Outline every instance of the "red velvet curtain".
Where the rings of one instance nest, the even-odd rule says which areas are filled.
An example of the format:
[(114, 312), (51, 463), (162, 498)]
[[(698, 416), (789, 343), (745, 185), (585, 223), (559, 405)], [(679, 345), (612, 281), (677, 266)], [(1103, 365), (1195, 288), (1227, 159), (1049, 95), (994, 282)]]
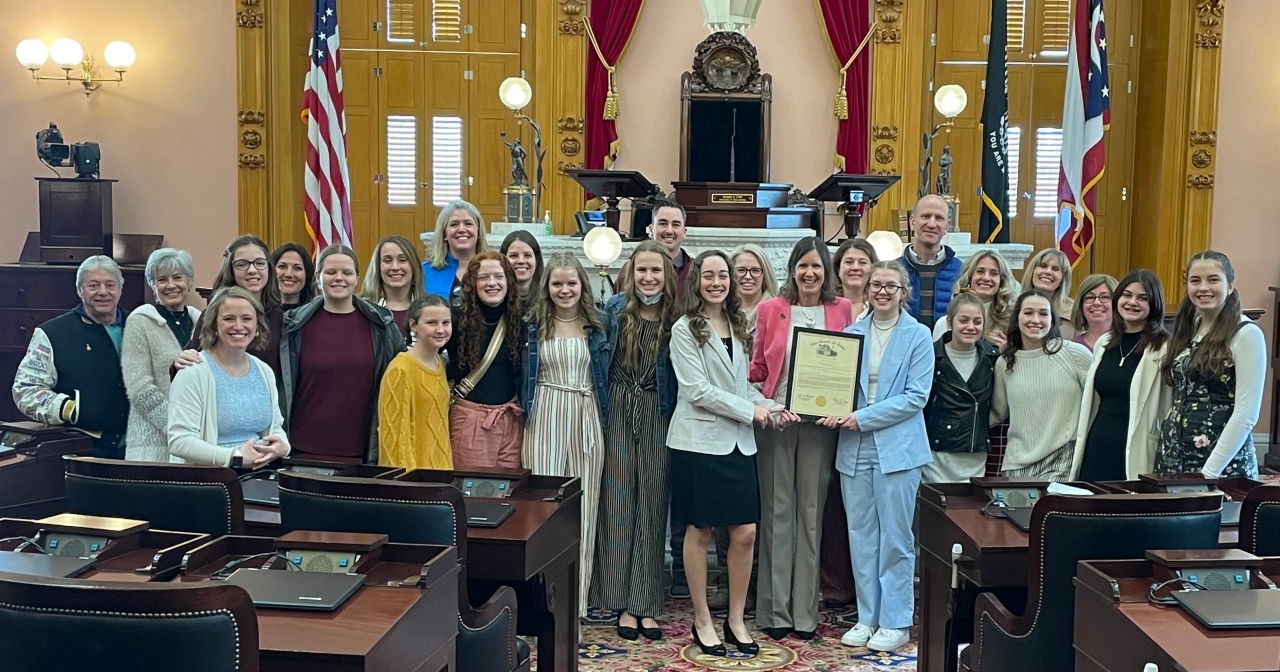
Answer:
[[(835, 151), (835, 164), (843, 173), (863, 174), (869, 171), (869, 102), (869, 81), (870, 47), (868, 45), (847, 70), (845, 80), (848, 102), (848, 118), (840, 121)], [(870, 25), (870, 3), (866, 0), (815, 0), (838, 68), (844, 66), (866, 35)]]
[(614, 121), (602, 118), (609, 89), (608, 67), (616, 66), (632, 36), (639, 17), (644, 0), (592, 0), (590, 4), (590, 26), (601, 52), (608, 65), (602, 63), (594, 48), (588, 43), (587, 52), (585, 107), (585, 151), (584, 168), (597, 169), (611, 166), (617, 154), (617, 134)]

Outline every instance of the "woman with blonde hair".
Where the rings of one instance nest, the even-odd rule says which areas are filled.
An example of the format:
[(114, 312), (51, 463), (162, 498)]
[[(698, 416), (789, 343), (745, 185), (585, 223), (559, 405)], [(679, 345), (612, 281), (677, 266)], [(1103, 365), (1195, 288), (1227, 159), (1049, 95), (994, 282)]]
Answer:
[(426, 292), (442, 296), (456, 306), (460, 297), (462, 280), (469, 266), (470, 259), (477, 254), (488, 251), (483, 218), (475, 206), (465, 200), (454, 200), (443, 206), (437, 220), (427, 257), (422, 265), (423, 287)]
[[(549, 257), (525, 323), (522, 406), (527, 420), (522, 452), (522, 465), (537, 475), (580, 477), (583, 492), (580, 582), (590, 588), (595, 551), (596, 525), (605, 448), (602, 425), (609, 412), (609, 343), (592, 301), (587, 274), (572, 252), (560, 252)], [(580, 591), (579, 613), (585, 614), (588, 591)]]
[(871, 265), (879, 261), (874, 248), (864, 237), (849, 238), (842, 242), (833, 255), (833, 265), (840, 294), (852, 303), (855, 321), (868, 308), (870, 298), (865, 291)]
[(361, 285), (360, 297), (374, 304), (387, 308), (391, 313), (397, 326), (405, 336), (407, 342), (411, 341), (412, 333), (408, 326), (408, 308), (423, 292), (422, 264), (412, 243), (402, 236), (393, 235), (382, 238), (375, 247)]
[(169, 462), (231, 467), (236, 458), (247, 468), (258, 469), (291, 452), (284, 429), (274, 372), (262, 361), (248, 352), (251, 348), (260, 349), (268, 339), (263, 327), (264, 311), (256, 296), (239, 286), (218, 289), (206, 309), (201, 330), (194, 336), (200, 341), (204, 354), (200, 361), (179, 371), (172, 382), (167, 419)]
[(609, 397), (612, 409), (605, 421), (605, 449), (594, 580), (590, 587), (590, 604), (607, 609), (621, 609), (616, 628), (621, 638), (634, 641), (642, 634), (649, 640), (662, 639), (662, 633), (655, 618), (663, 612), (662, 580), (668, 488), (668, 456), (665, 439), (677, 392), (669, 351), (670, 331), (677, 312), (674, 266), (660, 243), (643, 240), (632, 254), (622, 281), (622, 293), (610, 298), (601, 316), (609, 344)]
[(521, 381), (520, 341), (523, 335), (520, 299), (517, 294), (515, 274), (506, 257), (497, 252), (482, 252), (472, 257), (468, 264), (459, 300), (453, 309), (453, 334), (446, 348), (448, 354), (447, 377), (453, 384), (454, 401), (449, 416), (450, 439), (455, 469), (520, 469), (524, 426), (519, 399)]
[(1071, 323), (1077, 335), (1071, 340), (1084, 346), (1092, 352), (1099, 339), (1112, 328), (1113, 300), (1117, 285), (1116, 281), (1112, 276), (1105, 274), (1092, 274), (1082, 280), (1078, 292), (1079, 300), (1075, 302), (1071, 318)]
[(761, 301), (777, 296), (777, 282), (771, 265), (764, 251), (759, 245), (748, 243), (734, 248), (729, 255), (736, 281), (740, 308), (747, 320), (749, 329), (754, 333), (755, 325), (756, 308)]
[[(998, 348), (1004, 345), (1006, 337), (1004, 331), (1008, 324), (1018, 292), (1018, 285), (1008, 265), (997, 251), (985, 249), (977, 252), (965, 260), (961, 268), (960, 275), (953, 289), (953, 296), (969, 291), (982, 301), (985, 309), (983, 338)], [(942, 315), (933, 327), (934, 341), (938, 340), (949, 329), (947, 315)]]
[(1072, 267), (1066, 255), (1056, 248), (1047, 248), (1034, 255), (1026, 264), (1021, 287), (1022, 292), (1036, 289), (1049, 296), (1058, 322), (1059, 334), (1062, 339), (1071, 339), (1077, 332), (1071, 322), (1075, 301), (1071, 298), (1072, 284)]

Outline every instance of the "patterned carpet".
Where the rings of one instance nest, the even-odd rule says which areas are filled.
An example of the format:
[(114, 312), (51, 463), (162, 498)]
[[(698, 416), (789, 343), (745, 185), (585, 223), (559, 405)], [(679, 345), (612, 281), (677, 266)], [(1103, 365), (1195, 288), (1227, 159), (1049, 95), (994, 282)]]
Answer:
[[(817, 635), (813, 640), (805, 641), (791, 637), (776, 643), (754, 629), (753, 637), (761, 646), (760, 654), (752, 659), (733, 650), (728, 658), (704, 656), (693, 643), (690, 632), (691, 604), (689, 600), (667, 599), (667, 615), (658, 620), (667, 638), (650, 643), (643, 639), (632, 642), (619, 638), (614, 629), (616, 615), (612, 611), (592, 610), (583, 622), (580, 650), (580, 669), (584, 672), (666, 672), (708, 670), (726, 671), (769, 670), (781, 672), (867, 672), (890, 670), (915, 671), (915, 642), (910, 643), (898, 654), (884, 654), (840, 645), (839, 637), (853, 625), (854, 610), (824, 611)], [(714, 612), (718, 630), (725, 612)], [(748, 626), (753, 625), (748, 614)]]

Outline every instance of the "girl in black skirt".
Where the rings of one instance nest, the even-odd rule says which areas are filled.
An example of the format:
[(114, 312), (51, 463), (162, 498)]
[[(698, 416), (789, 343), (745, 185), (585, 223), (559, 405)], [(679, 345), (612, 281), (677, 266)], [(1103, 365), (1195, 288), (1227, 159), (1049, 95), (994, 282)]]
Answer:
[(729, 259), (722, 251), (703, 252), (692, 263), (686, 285), (687, 310), (671, 329), (671, 359), (678, 386), (677, 404), (666, 436), (671, 455), (672, 519), (687, 523), (683, 556), (694, 607), (693, 639), (705, 654), (726, 656), (726, 649), (715, 630), (706, 601), (706, 558), (713, 527), (729, 527), (729, 613), (723, 627), (724, 640), (745, 654), (755, 655), (759, 649), (747, 630), (743, 618), (760, 504), (755, 459), (754, 423), (766, 427), (784, 426), (798, 419), (748, 384), (748, 355), (752, 340), (738, 306)]

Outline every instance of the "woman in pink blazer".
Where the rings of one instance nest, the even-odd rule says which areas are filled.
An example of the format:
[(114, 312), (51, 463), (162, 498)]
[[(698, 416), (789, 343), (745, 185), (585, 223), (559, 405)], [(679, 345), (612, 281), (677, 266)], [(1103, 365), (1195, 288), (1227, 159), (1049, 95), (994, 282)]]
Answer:
[[(800, 639), (812, 639), (818, 625), (820, 541), (823, 511), (833, 470), (838, 433), (810, 422), (798, 422), (782, 430), (756, 429), (762, 519), (759, 527), (760, 565), (757, 590), (756, 624), (777, 641), (793, 632)], [(757, 309), (755, 342), (749, 376), (750, 382), (762, 384), (763, 396), (786, 405), (790, 354), (795, 327), (841, 332), (852, 323), (852, 303), (839, 296), (827, 245), (817, 236), (798, 241), (789, 257), (784, 287), (780, 296), (761, 302)]]

